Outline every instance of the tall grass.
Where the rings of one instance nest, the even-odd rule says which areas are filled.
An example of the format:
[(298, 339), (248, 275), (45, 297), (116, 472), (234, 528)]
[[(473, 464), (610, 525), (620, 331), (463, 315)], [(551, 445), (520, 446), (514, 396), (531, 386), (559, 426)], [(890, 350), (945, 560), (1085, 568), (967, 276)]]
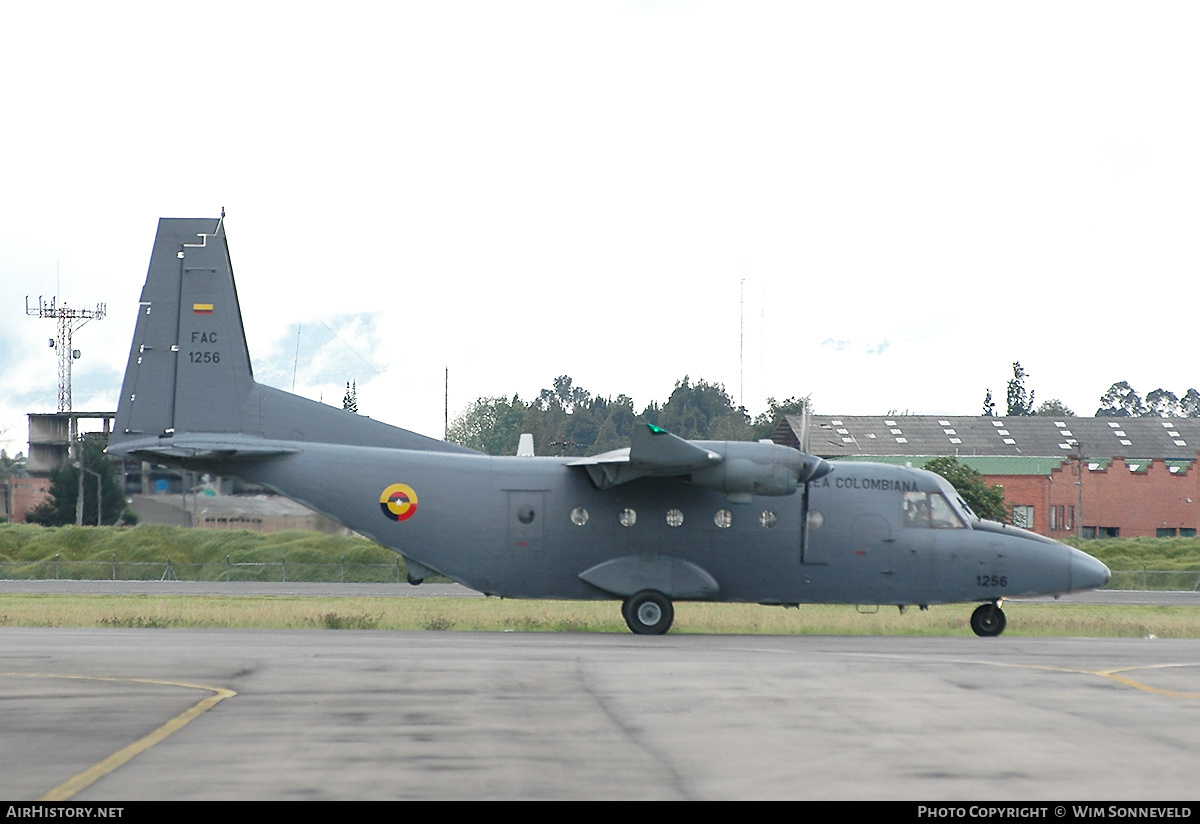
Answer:
[[(377, 597), (331, 598), (180, 596), (85, 596), (0, 594), (0, 626), (156, 628), (344, 629), (515, 632), (551, 631), (628, 633), (617, 602), (517, 601), (488, 598), (399, 598)], [(903, 614), (891, 607), (864, 615), (851, 606), (804, 605), (795, 610), (747, 604), (679, 603), (672, 633), (798, 635), (970, 636), (969, 617), (974, 605), (932, 606), (928, 611), (910, 610)], [(1021, 602), (1005, 604), (1009, 624), (1004, 636), (1033, 636), (1200, 638), (1200, 607), (1094, 606)]]
[(1175, 537), (1171, 538), (1120, 538), (1085, 540), (1071, 538), (1065, 542), (1086, 552), (1104, 563), (1114, 570), (1200, 570), (1200, 537), (1187, 538)]
[[(177, 577), (200, 580), (224, 580), (227, 576), (242, 580), (279, 580), (282, 562), (290, 569), (289, 580), (338, 580), (337, 566), (379, 566), (379, 572), (367, 580), (402, 581), (406, 573), (402, 558), (392, 551), (360, 536), (297, 531), (264, 534), (239, 530), (222, 531), (148, 525), (131, 528), (103, 527), (66, 527), (48, 528), (24, 524), (1, 524), (0, 529), (0, 578), (114, 578), (111, 565), (118, 564), (117, 578), (161, 577), (168, 560)], [(254, 565), (271, 564), (270, 569)], [(139, 564), (152, 565), (140, 570)]]
[[(116, 578), (162, 577), (168, 559), (178, 578), (201, 580), (279, 580), (285, 572), (288, 580), (339, 580), (341, 565), (360, 568), (356, 580), (403, 581), (407, 573), (401, 558), (391, 550), (359, 536), (296, 531), (267, 534), (236, 530), (225, 531), (146, 525), (129, 528), (105, 527), (68, 527), (48, 528), (25, 524), (0, 524), (0, 578), (114, 578), (112, 564), (117, 564)], [(1148, 581), (1141, 571), (1196, 571), (1200, 576), (1200, 538), (1135, 538), (1068, 541), (1106, 563), (1116, 573), (1127, 571), (1136, 575), (1115, 574), (1111, 588), (1142, 588)], [(1197, 584), (1196, 577), (1158, 578), (1148, 582), (1151, 588), (1193, 589)]]

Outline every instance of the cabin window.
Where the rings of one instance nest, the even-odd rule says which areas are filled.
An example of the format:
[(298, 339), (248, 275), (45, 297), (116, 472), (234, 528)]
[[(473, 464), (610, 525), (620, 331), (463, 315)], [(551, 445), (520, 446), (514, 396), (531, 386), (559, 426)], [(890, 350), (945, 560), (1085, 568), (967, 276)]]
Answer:
[(966, 527), (946, 498), (939, 492), (906, 492), (902, 498), (903, 513), (902, 522), (905, 527), (945, 529)]
[(772, 510), (764, 510), (760, 516), (760, 523), (765, 528), (772, 528), (777, 522), (777, 516)]
[(809, 528), (817, 529), (823, 525), (824, 521), (823, 513), (818, 510), (810, 510), (807, 517), (807, 521)]
[(524, 506), (519, 509), (517, 516), (518, 520), (523, 524), (527, 525), (532, 523), (535, 517), (535, 513), (532, 507)]
[(717, 527), (722, 529), (731, 527), (732, 522), (732, 515), (730, 511), (726, 509), (720, 509), (714, 515), (714, 522)]
[(589, 515), (586, 509), (582, 507), (575, 507), (571, 512), (571, 522), (577, 526), (584, 526), (588, 521)]
[(637, 518), (637, 514), (635, 510), (630, 508), (624, 508), (619, 514), (618, 519), (620, 524), (625, 527), (632, 527), (636, 522)]
[(684, 515), (680, 509), (670, 509), (666, 515), (666, 521), (669, 527), (678, 527), (682, 525), (684, 519)]

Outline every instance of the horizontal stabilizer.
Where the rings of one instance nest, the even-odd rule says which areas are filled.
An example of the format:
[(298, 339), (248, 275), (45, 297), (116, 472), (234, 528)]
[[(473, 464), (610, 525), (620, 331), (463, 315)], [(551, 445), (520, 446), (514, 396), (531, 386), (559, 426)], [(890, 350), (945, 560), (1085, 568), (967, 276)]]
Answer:
[(177, 461), (185, 460), (206, 461), (232, 461), (285, 455), (299, 452), (296, 447), (250, 437), (241, 437), (234, 435), (212, 435), (195, 434), (160, 438), (146, 438), (123, 443), (120, 451), (141, 457)]

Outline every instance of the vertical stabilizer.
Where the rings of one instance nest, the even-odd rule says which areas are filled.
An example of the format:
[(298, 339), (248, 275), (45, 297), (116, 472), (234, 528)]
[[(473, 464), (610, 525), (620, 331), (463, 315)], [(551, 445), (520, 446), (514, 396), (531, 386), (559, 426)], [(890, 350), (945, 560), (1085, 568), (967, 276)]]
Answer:
[(247, 433), (246, 410), (255, 389), (222, 221), (213, 219), (163, 219), (159, 223), (146, 282), (139, 303), (138, 318), (116, 419), (117, 435), (162, 436), (180, 432)]

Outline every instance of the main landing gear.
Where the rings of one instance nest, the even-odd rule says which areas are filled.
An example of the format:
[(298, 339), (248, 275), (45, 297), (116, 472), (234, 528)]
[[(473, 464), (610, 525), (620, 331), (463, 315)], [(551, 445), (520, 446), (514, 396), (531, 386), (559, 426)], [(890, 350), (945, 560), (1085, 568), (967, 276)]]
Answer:
[(979, 606), (972, 614), (970, 621), (971, 627), (975, 634), (982, 637), (990, 637), (999, 636), (1004, 630), (1006, 626), (1006, 617), (998, 601)]
[(632, 632), (645, 635), (658, 635), (666, 633), (672, 624), (674, 612), (671, 600), (663, 594), (653, 590), (643, 590), (626, 599), (622, 605), (622, 614)]

